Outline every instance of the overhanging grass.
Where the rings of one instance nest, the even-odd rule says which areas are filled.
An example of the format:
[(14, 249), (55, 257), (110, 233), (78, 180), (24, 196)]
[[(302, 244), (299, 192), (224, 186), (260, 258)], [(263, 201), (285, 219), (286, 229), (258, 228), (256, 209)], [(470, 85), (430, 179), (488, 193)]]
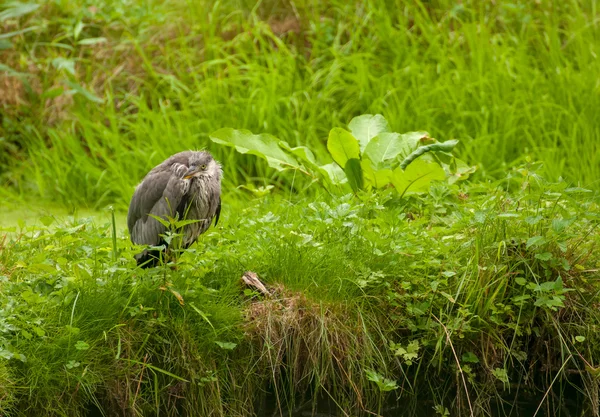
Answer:
[[(94, 405), (110, 414), (145, 415), (251, 415), (261, 409), (261, 396), (285, 411), (327, 397), (343, 416), (384, 410), (387, 390), (404, 401), (418, 397), (423, 405), (465, 413), (498, 410), (505, 415), (525, 397), (546, 410), (560, 410), (562, 391), (578, 390), (583, 407), (593, 414), (598, 410), (596, 369), (598, 358), (598, 260), (593, 251), (598, 243), (598, 202), (583, 190), (567, 188), (566, 183), (547, 184), (523, 166), (501, 183), (460, 189), (437, 184), (428, 196), (400, 202), (390, 195), (337, 198), (318, 202), (263, 199), (245, 206), (230, 207), (218, 229), (213, 229), (179, 261), (177, 271), (168, 267), (142, 271), (135, 268), (127, 237), (119, 233), (117, 262), (112, 261), (111, 224), (95, 225), (85, 221), (12, 232), (3, 239), (0, 254), (0, 353), (0, 385), (6, 393), (2, 412), (9, 415), (83, 415)], [(272, 290), (271, 298), (242, 291), (238, 279), (245, 270), (256, 271)]]
[(290, 143), (310, 146), (322, 160), (327, 158), (323, 144), (330, 127), (346, 125), (354, 115), (382, 112), (394, 131), (426, 130), (439, 139), (460, 138), (462, 156), (472, 163), (481, 163), (483, 173), (495, 175), (527, 153), (544, 162), (548, 176), (595, 187), (600, 176), (595, 109), (600, 105), (595, 76), (600, 70), (596, 57), (599, 38), (595, 2), (562, 1), (505, 3), (392, 1), (346, 2), (184, 2), (175, 0), (132, 5), (121, 2), (100, 2), (89, 8), (69, 2), (44, 1), (35, 12), (0, 23), (9, 31), (36, 28), (8, 39), (13, 46), (0, 52), (4, 63), (22, 75), (7, 72), (2, 98), (2, 164), (11, 170), (3, 181), (26, 195), (38, 195), (65, 203), (99, 208), (115, 202), (124, 207), (134, 185), (148, 169), (178, 150), (208, 146), (224, 164), (228, 185), (252, 181), (292, 182), (289, 176), (280, 177), (251, 158), (208, 144), (207, 135), (218, 128), (231, 127), (271, 133)]

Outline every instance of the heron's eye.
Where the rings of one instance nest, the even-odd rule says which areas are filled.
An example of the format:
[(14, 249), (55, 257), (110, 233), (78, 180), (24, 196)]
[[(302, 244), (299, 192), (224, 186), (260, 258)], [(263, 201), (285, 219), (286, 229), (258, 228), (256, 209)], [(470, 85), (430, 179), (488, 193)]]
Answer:
[(201, 170), (206, 170), (207, 169), (207, 165), (204, 164), (200, 166)]

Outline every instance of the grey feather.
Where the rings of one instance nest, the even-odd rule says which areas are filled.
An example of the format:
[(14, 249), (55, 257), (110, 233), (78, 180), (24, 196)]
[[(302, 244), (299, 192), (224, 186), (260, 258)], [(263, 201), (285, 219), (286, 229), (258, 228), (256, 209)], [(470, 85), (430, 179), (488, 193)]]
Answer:
[[(198, 220), (183, 227), (183, 245), (185, 249), (195, 242), (199, 235), (205, 232), (215, 218), (217, 224), (221, 209), (221, 167), (208, 152), (185, 151), (172, 156), (151, 170), (137, 187), (132, 198), (128, 213), (127, 221), (131, 239), (135, 244), (156, 246), (164, 242), (160, 235), (165, 233), (166, 227), (152, 216), (163, 218), (167, 216)], [(193, 173), (191, 178), (187, 179), (183, 176), (190, 173), (190, 169)], [(146, 251), (137, 258), (139, 264), (141, 258), (145, 258)]]

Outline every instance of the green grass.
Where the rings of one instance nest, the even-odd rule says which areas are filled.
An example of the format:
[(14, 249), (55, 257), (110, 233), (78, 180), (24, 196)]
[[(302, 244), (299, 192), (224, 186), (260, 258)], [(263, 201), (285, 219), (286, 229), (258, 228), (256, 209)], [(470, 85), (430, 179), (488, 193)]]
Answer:
[[(409, 413), (449, 415), (511, 415), (526, 402), (547, 415), (566, 415), (576, 401), (582, 414), (599, 415), (598, 351), (599, 203), (596, 191), (600, 174), (598, 113), (599, 34), (597, 1), (390, 1), (206, 1), (49, 0), (32, 3), (9, 2), (0, 6), (0, 300), (0, 415), (86, 416), (99, 409), (107, 415), (174, 415), (240, 416), (324, 410), (330, 405), (336, 415), (394, 414), (399, 400)], [(225, 127), (270, 133), (292, 145), (308, 145), (322, 164), (329, 162), (325, 144), (329, 130), (365, 113), (382, 113), (396, 132), (425, 130), (438, 140), (459, 139), (458, 156), (479, 168), (468, 184), (436, 184), (425, 194), (401, 198), (392, 190), (344, 196), (327, 194), (299, 173), (273, 171), (261, 160), (209, 142), (209, 133)], [(136, 270), (122, 218), (135, 186), (150, 168), (177, 151), (207, 147), (225, 166), (223, 220), (178, 260), (176, 271), (167, 266), (146, 271)], [(247, 270), (257, 272), (274, 293), (266, 298), (241, 287), (238, 279)], [(244, 184), (275, 186), (267, 196), (251, 199), (235, 189)], [(117, 207), (116, 237), (113, 230), (107, 205)]]
[(246, 128), (256, 133), (269, 132), (291, 144), (308, 145), (324, 163), (327, 158), (324, 145), (329, 128), (346, 125), (356, 114), (383, 113), (394, 131), (426, 130), (439, 140), (461, 139), (459, 154), (471, 164), (480, 164), (480, 175), (496, 177), (526, 155), (545, 162), (545, 174), (551, 179), (566, 178), (569, 182), (597, 189), (600, 163), (596, 144), (600, 139), (595, 110), (600, 105), (597, 85), (599, 33), (595, 20), (597, 1), (502, 2), (398, 1), (373, 0), (361, 3), (300, 1), (148, 2), (142, 4), (117, 1), (70, 2), (57, 0), (40, 2), (37, 10), (17, 18), (1, 18), (7, 32), (34, 29), (3, 39), (2, 62), (13, 70), (4, 73), (1, 132), (3, 182), (18, 194), (38, 196), (68, 205), (102, 208), (109, 204), (127, 205), (133, 186), (149, 168), (180, 149), (209, 147), (225, 165), (227, 186), (248, 182), (267, 182), (288, 189), (292, 177), (275, 173), (251, 157), (243, 157), (208, 142), (208, 133), (223, 127)]
[[(598, 276), (598, 200), (586, 191), (543, 181), (529, 165), (510, 171), (505, 181), (461, 188), (438, 184), (427, 195), (400, 200), (392, 192), (372, 195), (286, 200), (273, 196), (227, 207), (218, 229), (212, 229), (178, 260), (177, 271), (167, 267), (143, 271), (135, 268), (127, 236), (118, 231), (116, 262), (113, 258), (112, 224), (82, 219), (66, 223), (45, 218), (46, 225), (7, 229), (0, 253), (0, 381), (3, 415), (85, 415), (93, 405), (109, 415), (252, 415), (271, 403), (285, 411), (326, 398), (341, 416), (383, 411), (397, 396), (403, 401), (419, 400), (409, 410), (431, 415), (433, 409), (469, 415), (469, 409), (504, 416), (526, 399), (553, 416), (574, 404), (562, 399), (575, 398), (592, 416), (598, 409)], [(272, 288), (272, 298), (243, 290), (238, 281), (246, 270), (255, 271)]]

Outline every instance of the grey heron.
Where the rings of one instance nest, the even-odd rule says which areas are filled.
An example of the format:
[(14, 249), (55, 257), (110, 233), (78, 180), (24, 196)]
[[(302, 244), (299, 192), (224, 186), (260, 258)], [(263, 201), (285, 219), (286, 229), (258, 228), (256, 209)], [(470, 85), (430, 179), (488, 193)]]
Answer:
[[(187, 248), (195, 242), (199, 236), (209, 228), (214, 217), (217, 226), (221, 210), (221, 184), (222, 170), (220, 165), (207, 151), (183, 151), (170, 157), (150, 171), (136, 188), (129, 206), (127, 222), (131, 239), (134, 244), (169, 247), (164, 237), (168, 228), (153, 216), (164, 219), (168, 217), (193, 221), (183, 226), (182, 235), (182, 247)], [(145, 268), (158, 265), (161, 254), (161, 249), (148, 248), (135, 256), (137, 264)]]

